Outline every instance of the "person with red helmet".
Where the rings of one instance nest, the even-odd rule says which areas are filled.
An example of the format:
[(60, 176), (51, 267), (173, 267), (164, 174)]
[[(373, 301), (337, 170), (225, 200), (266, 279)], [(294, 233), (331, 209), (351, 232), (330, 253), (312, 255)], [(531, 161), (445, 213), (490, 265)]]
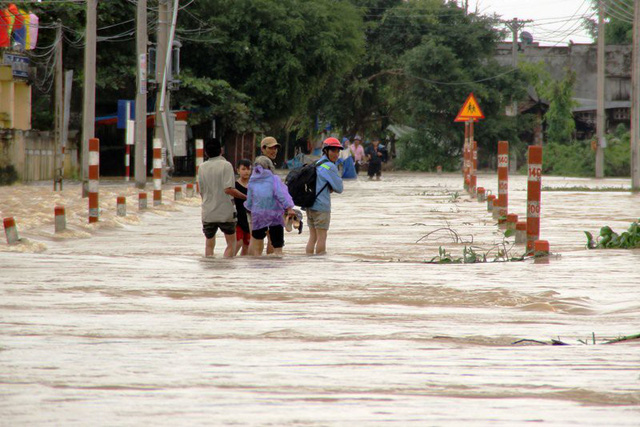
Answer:
[(307, 214), (307, 220), (310, 233), (306, 248), (306, 254), (324, 254), (326, 251), (326, 243), (331, 214), (331, 202), (330, 193), (334, 192), (338, 193), (342, 193), (343, 189), (343, 183), (338, 170), (336, 163), (343, 147), (339, 140), (333, 137), (330, 137), (324, 140), (322, 147), (323, 156), (316, 163), (316, 170), (317, 174), (316, 183), (316, 199), (313, 205), (306, 210)]

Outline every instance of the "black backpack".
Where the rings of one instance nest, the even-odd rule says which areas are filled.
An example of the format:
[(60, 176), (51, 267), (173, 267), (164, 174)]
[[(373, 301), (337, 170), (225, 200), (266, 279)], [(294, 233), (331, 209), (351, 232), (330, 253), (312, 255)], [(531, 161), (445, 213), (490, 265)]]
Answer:
[(304, 165), (294, 169), (289, 172), (285, 179), (285, 183), (292, 198), (295, 205), (305, 208), (311, 207), (314, 203), (318, 194), (324, 190), (328, 185), (328, 183), (316, 194), (317, 167), (329, 161), (325, 159), (322, 161)]

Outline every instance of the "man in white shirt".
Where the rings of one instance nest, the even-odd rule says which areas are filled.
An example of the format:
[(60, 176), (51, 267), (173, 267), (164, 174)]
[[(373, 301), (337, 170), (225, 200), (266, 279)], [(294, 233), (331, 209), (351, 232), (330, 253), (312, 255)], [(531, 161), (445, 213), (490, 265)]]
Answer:
[(236, 234), (236, 221), (237, 215), (233, 197), (246, 200), (246, 196), (235, 188), (235, 177), (232, 165), (221, 156), (221, 145), (216, 139), (206, 142), (205, 151), (209, 159), (200, 166), (198, 173), (198, 181), (202, 202), (202, 212), (203, 232), (206, 238), (205, 257), (213, 256), (215, 245), (215, 239), (218, 228), (224, 233), (227, 246), (224, 252), (224, 257), (231, 257), (235, 256)]

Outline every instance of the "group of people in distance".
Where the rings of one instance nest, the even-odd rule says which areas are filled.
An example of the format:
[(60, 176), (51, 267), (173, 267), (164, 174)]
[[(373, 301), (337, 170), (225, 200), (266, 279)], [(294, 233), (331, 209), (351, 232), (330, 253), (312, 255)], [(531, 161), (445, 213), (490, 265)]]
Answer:
[(367, 174), (370, 180), (375, 179), (380, 181), (382, 166), (382, 162), (386, 160), (387, 155), (386, 148), (380, 144), (380, 140), (377, 138), (373, 138), (370, 146), (365, 150), (362, 144), (362, 140), (361, 136), (356, 134), (353, 139), (352, 145), (347, 137), (343, 138), (343, 144), (345, 144), (345, 151), (347, 147), (354, 160), (356, 172), (357, 175), (365, 161), (368, 163)]
[[(226, 239), (225, 257), (233, 257), (239, 253), (243, 255), (261, 256), (264, 251), (264, 240), (268, 237), (267, 254), (282, 255), (285, 228), (289, 231), (297, 224), (301, 224), (301, 212), (294, 210), (294, 203), (287, 187), (275, 173), (274, 163), (280, 145), (274, 137), (266, 137), (260, 142), (262, 155), (256, 158), (253, 164), (247, 159), (238, 160), (237, 164), (238, 180), (235, 179), (233, 167), (221, 154), (221, 144), (215, 139), (208, 141), (204, 147), (208, 158), (200, 167), (198, 173), (198, 185), (202, 200), (202, 220), (205, 239), (205, 257), (213, 256), (217, 229), (221, 230)], [(336, 163), (343, 146), (336, 138), (329, 137), (322, 144), (322, 156), (316, 163), (316, 199), (312, 206), (306, 209), (309, 237), (306, 247), (306, 254), (324, 254), (331, 215), (331, 192), (343, 192), (343, 185)]]

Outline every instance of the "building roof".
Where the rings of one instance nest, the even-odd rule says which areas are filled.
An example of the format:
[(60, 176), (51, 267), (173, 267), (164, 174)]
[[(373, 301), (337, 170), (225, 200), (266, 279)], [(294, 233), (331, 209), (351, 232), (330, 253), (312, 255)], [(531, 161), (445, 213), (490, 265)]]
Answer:
[[(597, 100), (593, 99), (577, 98), (572, 98), (578, 105), (571, 110), (575, 113), (578, 112), (597, 111)], [(631, 101), (606, 101), (605, 104), (605, 110), (610, 109), (627, 108), (631, 107)]]

